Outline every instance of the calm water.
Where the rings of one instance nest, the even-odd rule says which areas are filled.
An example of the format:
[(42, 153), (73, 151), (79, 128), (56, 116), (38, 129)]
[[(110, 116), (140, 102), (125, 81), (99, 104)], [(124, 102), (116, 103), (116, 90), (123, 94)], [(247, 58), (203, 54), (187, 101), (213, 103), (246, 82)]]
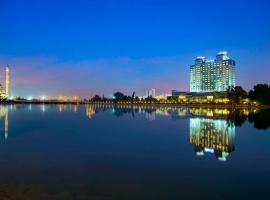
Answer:
[(137, 107), (125, 106), (119, 107), (96, 105), (83, 106), (69, 105), (24, 105), (16, 106), (0, 106), (1, 127), (0, 162), (0, 199), (48, 199), (52, 200), (63, 199), (125, 200), (194, 199), (267, 199), (270, 182), (270, 119), (269, 111), (260, 111), (244, 110), (232, 112), (227, 110), (207, 109), (193, 109), (170, 107)]

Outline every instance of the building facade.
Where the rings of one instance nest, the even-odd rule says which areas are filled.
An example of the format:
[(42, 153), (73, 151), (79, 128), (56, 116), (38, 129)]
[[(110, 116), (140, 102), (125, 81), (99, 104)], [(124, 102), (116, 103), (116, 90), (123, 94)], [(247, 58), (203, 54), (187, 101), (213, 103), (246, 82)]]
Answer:
[(208, 60), (204, 57), (200, 56), (195, 59), (195, 64), (190, 66), (190, 92), (215, 92), (215, 91), (219, 92), (226, 91), (229, 86), (235, 86), (235, 61), (229, 58), (226, 52), (219, 52), (214, 60)]

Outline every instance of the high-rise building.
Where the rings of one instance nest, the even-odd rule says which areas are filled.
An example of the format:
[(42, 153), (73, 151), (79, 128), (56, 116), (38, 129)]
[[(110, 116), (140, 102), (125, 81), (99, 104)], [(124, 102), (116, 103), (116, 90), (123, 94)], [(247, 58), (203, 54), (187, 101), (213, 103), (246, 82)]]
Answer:
[(229, 58), (226, 52), (219, 52), (214, 60), (208, 60), (204, 57), (200, 56), (195, 59), (195, 64), (190, 66), (190, 92), (205, 92), (226, 91), (229, 86), (235, 86), (235, 61)]

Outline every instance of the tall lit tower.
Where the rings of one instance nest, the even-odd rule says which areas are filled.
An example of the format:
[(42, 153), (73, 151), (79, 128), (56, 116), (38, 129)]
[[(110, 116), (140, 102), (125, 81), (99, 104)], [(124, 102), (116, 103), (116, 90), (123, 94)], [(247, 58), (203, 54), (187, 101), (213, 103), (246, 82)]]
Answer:
[(200, 56), (195, 59), (195, 63), (190, 66), (190, 92), (212, 92), (219, 91), (219, 92), (227, 90), (229, 86), (235, 86), (235, 61), (229, 58), (227, 52), (219, 52), (217, 55), (215, 60), (206, 60), (205, 57)]
[(6, 80), (5, 89), (6, 97), (8, 100), (9, 96), (9, 66), (7, 63), (6, 68)]

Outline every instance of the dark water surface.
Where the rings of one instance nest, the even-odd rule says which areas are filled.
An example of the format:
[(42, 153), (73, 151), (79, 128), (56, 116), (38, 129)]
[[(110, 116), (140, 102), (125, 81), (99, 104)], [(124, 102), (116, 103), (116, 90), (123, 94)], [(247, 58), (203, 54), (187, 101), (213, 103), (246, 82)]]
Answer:
[(196, 199), (268, 199), (270, 183), (270, 134), (269, 111), (261, 111), (247, 110), (235, 111), (211, 109), (194, 109), (171, 107), (106, 106), (100, 105), (24, 105), (16, 106), (0, 106), (1, 127), (0, 162), (0, 199), (48, 199), (52, 200), (65, 199), (123, 200)]

